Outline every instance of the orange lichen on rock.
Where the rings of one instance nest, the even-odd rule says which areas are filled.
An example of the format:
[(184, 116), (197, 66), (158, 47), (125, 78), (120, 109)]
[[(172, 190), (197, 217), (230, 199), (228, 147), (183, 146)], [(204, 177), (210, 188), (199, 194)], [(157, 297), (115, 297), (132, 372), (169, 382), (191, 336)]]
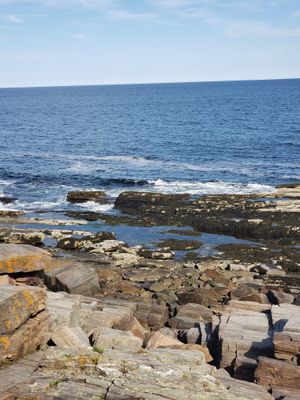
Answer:
[(47, 267), (51, 261), (51, 255), (47, 251), (28, 245), (4, 244), (0, 244), (0, 273), (5, 273), (28, 272), (41, 270)]

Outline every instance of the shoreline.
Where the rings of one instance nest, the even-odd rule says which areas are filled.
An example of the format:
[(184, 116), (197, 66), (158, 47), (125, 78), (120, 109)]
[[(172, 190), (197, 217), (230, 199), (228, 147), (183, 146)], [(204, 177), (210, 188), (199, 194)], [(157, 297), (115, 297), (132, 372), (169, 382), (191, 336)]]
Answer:
[[(91, 381), (96, 394), (102, 385), (113, 400), (114, 392), (151, 400), (143, 391), (147, 384), (162, 397), (168, 389), (170, 398), (178, 399), (185, 380), (190, 386), (191, 399), (205, 392), (204, 375), (211, 382), (214, 399), (256, 400), (295, 399), (300, 395), (299, 378), (299, 362), (300, 278), (300, 184), (279, 186), (275, 195), (204, 195), (196, 199), (186, 194), (167, 194), (143, 192), (122, 192), (113, 204), (118, 213), (108, 214), (85, 211), (58, 212), (58, 220), (45, 218), (43, 213), (33, 216), (13, 211), (0, 211), (0, 292), (7, 293), (0, 300), (4, 306), (13, 301), (11, 296), (32, 296), (22, 324), (16, 323), (17, 317), (13, 311), (7, 318), (16, 328), (5, 331), (6, 346), (0, 337), (0, 380), (4, 378), (15, 399), (23, 399), (25, 394), (44, 397), (42, 393), (67, 400), (66, 388), (73, 387), (80, 399), (91, 397)], [(75, 204), (87, 201), (106, 202), (106, 194), (98, 191), (77, 191), (68, 194), (68, 199)], [(15, 387), (11, 378), (21, 366), (24, 370), (22, 381)], [(161, 373), (168, 368), (176, 378), (170, 386)], [(197, 375), (197, 383), (194, 387), (186, 374), (185, 365)], [(162, 365), (159, 387), (155, 381), (158, 365)], [(113, 368), (118, 379), (129, 384), (115, 385), (115, 377), (109, 368)], [(39, 324), (40, 334), (30, 342), (35, 327)], [(201, 249), (214, 249), (213, 253), (201, 254)], [(27, 355), (31, 361), (22, 365), (22, 357)], [(148, 371), (149, 365), (156, 365), (144, 376), (143, 368)], [(28, 366), (36, 362), (33, 372)], [(144, 366), (132, 369), (132, 365)]]

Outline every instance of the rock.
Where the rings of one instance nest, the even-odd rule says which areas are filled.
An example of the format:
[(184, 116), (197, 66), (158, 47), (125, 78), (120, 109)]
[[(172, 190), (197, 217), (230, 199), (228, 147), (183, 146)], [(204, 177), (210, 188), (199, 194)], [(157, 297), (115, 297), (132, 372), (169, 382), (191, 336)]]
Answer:
[(173, 252), (169, 251), (153, 251), (145, 249), (143, 249), (140, 251), (140, 255), (143, 257), (155, 260), (169, 260), (174, 259), (175, 256)]
[(176, 316), (179, 317), (185, 317), (189, 318), (200, 321), (199, 320), (207, 322), (211, 322), (212, 320), (212, 316), (213, 314), (211, 310), (199, 304), (191, 303), (187, 303), (179, 308), (179, 309)]
[(26, 288), (14, 286), (1, 286), (0, 295), (0, 365), (7, 362), (21, 357), (35, 350), (47, 342), (48, 338), (49, 327), (50, 321), (48, 312), (44, 310), (45, 306), (45, 290), (38, 288)]
[(45, 309), (45, 290), (38, 288), (26, 288), (8, 285), (10, 286), (1, 286), (0, 295), (0, 335), (12, 333), (27, 320), (41, 311)]
[(169, 312), (167, 307), (165, 304), (145, 303), (141, 302), (137, 304), (137, 309), (134, 315), (144, 328), (146, 329), (164, 326), (168, 320), (169, 316)]
[(204, 356), (201, 352), (164, 349), (160, 349), (130, 353), (123, 351), (108, 350), (101, 355), (91, 351), (68, 351), (68, 358), (64, 351), (52, 347), (45, 355), (38, 368), (27, 381), (21, 381), (14, 389), (14, 400), (20, 400), (26, 398), (38, 398), (44, 400), (54, 398), (83, 400), (101, 398), (109, 400), (124, 399), (135, 399), (152, 400), (156, 399), (193, 400), (267, 400), (274, 399), (262, 387), (255, 385), (250, 389), (244, 382), (228, 383), (224, 386), (220, 381), (213, 376), (215, 369), (205, 364)]
[(186, 194), (177, 194), (171, 195), (158, 193), (142, 192), (121, 192), (114, 203), (116, 208), (130, 213), (134, 213), (142, 207), (147, 206), (168, 206), (172, 205), (174, 207), (185, 204), (190, 198), (190, 195)]
[(283, 269), (280, 265), (266, 264), (260, 264), (254, 268), (254, 271), (258, 271), (261, 274), (271, 276), (280, 276), (285, 275), (285, 271)]
[(248, 285), (242, 284), (237, 287), (237, 288), (232, 290), (231, 293), (231, 300), (235, 300), (265, 304), (269, 304), (270, 303), (266, 295), (262, 293), (258, 293), (258, 289), (250, 286)]
[(243, 356), (236, 358), (234, 364), (234, 372), (233, 377), (236, 379), (247, 381), (253, 381), (254, 374), (257, 367), (257, 363), (256, 359), (251, 358)]
[(110, 232), (99, 232), (94, 235), (87, 235), (83, 236), (80, 238), (70, 237), (66, 237), (59, 240), (57, 244), (57, 247), (64, 249), (72, 250), (76, 249), (93, 250), (95, 247), (95, 245), (107, 240), (109, 241), (111, 240), (115, 240), (115, 234)]
[(100, 243), (96, 243), (91, 246), (88, 251), (89, 251), (92, 253), (104, 253), (113, 252), (122, 249), (122, 248), (125, 244), (126, 243), (121, 241), (115, 240), (104, 240), (104, 241)]
[(0, 203), (5, 204), (10, 204), (16, 200), (16, 198), (14, 198), (7, 196), (0, 196)]
[(159, 242), (159, 247), (162, 248), (168, 248), (172, 250), (179, 251), (185, 251), (194, 250), (199, 248), (203, 245), (200, 241), (196, 240), (190, 240), (170, 239), (166, 239), (164, 240)]
[(129, 352), (132, 351), (137, 351), (142, 348), (143, 340), (134, 335), (132, 332), (126, 331), (121, 331), (104, 327), (100, 327), (102, 328), (95, 329), (92, 334), (92, 340), (94, 348), (105, 349), (125, 350)]
[(78, 349), (90, 347), (90, 345), (88, 337), (82, 329), (83, 328), (77, 327), (72, 328), (65, 326), (61, 326), (54, 331), (51, 336), (51, 340), (59, 347), (70, 347), (74, 349)]
[(146, 332), (146, 331), (143, 327), (135, 317), (130, 315), (128, 318), (124, 318), (117, 322), (113, 324), (113, 328), (118, 330), (125, 331), (129, 331), (136, 336), (144, 340)]
[(101, 191), (72, 191), (67, 194), (67, 201), (71, 202), (72, 203), (82, 203), (90, 201), (96, 202), (102, 204), (108, 203), (107, 202), (107, 196), (105, 192)]
[(300, 396), (300, 391), (298, 390), (293, 390), (291, 389), (285, 390), (281, 388), (274, 387), (272, 390), (272, 392), (273, 396), (277, 399), (284, 400), (299, 400)]
[(14, 400), (13, 391), (15, 387), (20, 387), (23, 382), (29, 379), (33, 373), (37, 370), (42, 359), (44, 354), (44, 353), (40, 351), (30, 354), (10, 365), (0, 369), (0, 400)]
[(0, 274), (8, 273), (8, 274), (20, 272), (30, 272), (42, 270), (48, 266), (51, 260), (51, 256), (47, 251), (28, 245), (2, 244), (0, 244)]
[(10, 275), (1, 275), (0, 278), (0, 285), (10, 285), (14, 286), (16, 285), (16, 281), (13, 279), (8, 276)]
[(134, 254), (126, 253), (114, 253), (113, 255), (112, 253), (112, 258), (115, 262), (113, 263), (117, 266), (126, 267), (131, 267), (136, 265), (139, 263), (140, 257)]
[(224, 377), (220, 377), (220, 380), (224, 385), (232, 396), (240, 396), (248, 398), (254, 400), (274, 400), (274, 397), (268, 393), (266, 389), (259, 385), (253, 383), (241, 381), (241, 380), (234, 379), (230, 377), (226, 377), (222, 376)]
[(230, 300), (229, 303), (229, 307), (233, 309), (237, 309), (253, 311), (258, 312), (265, 312), (271, 310), (271, 304), (262, 304), (257, 302), (247, 301)]
[(282, 303), (284, 304), (277, 305), (273, 305), (271, 311), (272, 323), (274, 328), (274, 332), (282, 332), (289, 320), (291, 320), (296, 317), (300, 318), (300, 310), (299, 306), (295, 305), (288, 304)]
[(93, 330), (102, 326), (110, 328), (124, 324), (132, 317), (136, 308), (136, 304), (129, 304), (123, 301), (119, 305), (119, 303), (111, 301), (112, 305), (106, 304), (101, 302), (95, 298), (85, 297), (77, 295), (71, 295), (63, 292), (57, 293), (47, 292), (47, 309), (49, 310), (51, 317), (51, 333), (57, 328), (62, 326), (75, 327), (80, 326), (87, 335), (89, 336)]
[(0, 232), (0, 240), (1, 242), (18, 244), (27, 244), (35, 246), (39, 246), (43, 245), (43, 241), (45, 240), (45, 234), (41, 232), (35, 232), (10, 229), (1, 229)]
[(26, 286), (44, 287), (45, 287), (43, 280), (35, 276), (26, 276), (24, 277), (19, 277), (15, 279), (16, 285), (21, 286), (21, 285)]
[(237, 310), (228, 315), (224, 314), (221, 316), (221, 320), (219, 328), (219, 340), (221, 344), (221, 367), (226, 368), (232, 368), (236, 359), (238, 358), (245, 357), (256, 360), (258, 356), (273, 356), (273, 347), (272, 338), (270, 335), (270, 330), (268, 318), (267, 314), (250, 311)]
[(279, 185), (275, 188), (277, 188), (277, 196), (279, 197), (286, 198), (284, 197), (293, 198), (300, 198), (300, 184), (298, 183), (294, 183), (290, 184)]
[(3, 218), (12, 218), (17, 217), (24, 214), (24, 212), (23, 211), (15, 210), (0, 210), (0, 217)]
[(47, 286), (52, 290), (57, 291), (66, 291), (67, 293), (88, 295), (92, 295), (98, 292), (100, 289), (97, 272), (91, 267), (87, 265), (83, 265), (79, 263), (73, 264), (60, 266), (55, 264), (55, 268), (48, 268), (44, 271), (44, 275)]
[(153, 349), (162, 347), (163, 348), (175, 346), (179, 346), (183, 345), (183, 343), (176, 339), (169, 336), (167, 336), (162, 333), (158, 331), (152, 333), (147, 339), (145, 343), (145, 348), (148, 349)]
[(176, 293), (180, 304), (194, 303), (202, 305), (206, 307), (212, 307), (217, 305), (219, 300), (221, 300), (223, 296), (212, 289), (201, 288), (197, 288), (189, 291), (181, 291)]
[(275, 354), (275, 358), (277, 359), (286, 361), (297, 364), (298, 363), (298, 359), (300, 355), (300, 333), (290, 332), (275, 332), (273, 339), (274, 348)]
[(261, 385), (271, 390), (274, 387), (286, 389), (300, 390), (300, 366), (298, 366), (285, 362), (265, 357), (259, 357), (258, 362), (258, 366), (255, 373), (255, 377), (257, 382)]
[(200, 280), (208, 284), (213, 287), (217, 290), (222, 289), (226, 289), (222, 291), (225, 294), (229, 293), (232, 285), (230, 279), (229, 279), (222, 273), (221, 272), (210, 269), (206, 269), (206, 270), (202, 272), (200, 276)]

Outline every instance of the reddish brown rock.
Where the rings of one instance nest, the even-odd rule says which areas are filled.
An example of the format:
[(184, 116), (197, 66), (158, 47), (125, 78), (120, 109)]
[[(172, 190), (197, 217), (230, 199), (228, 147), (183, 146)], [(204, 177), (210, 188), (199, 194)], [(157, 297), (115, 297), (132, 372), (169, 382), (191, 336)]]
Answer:
[(258, 362), (258, 366), (255, 373), (256, 382), (267, 388), (277, 387), (287, 389), (300, 390), (300, 367), (286, 362), (264, 357), (259, 357)]

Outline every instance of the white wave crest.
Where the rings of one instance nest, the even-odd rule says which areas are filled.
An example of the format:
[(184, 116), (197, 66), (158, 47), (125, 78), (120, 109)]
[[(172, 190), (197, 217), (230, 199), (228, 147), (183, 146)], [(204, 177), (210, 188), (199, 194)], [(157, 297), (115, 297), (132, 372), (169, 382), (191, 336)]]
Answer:
[(265, 185), (254, 183), (245, 184), (224, 182), (220, 181), (216, 182), (198, 182), (176, 181), (169, 182), (159, 179), (157, 180), (149, 181), (153, 189), (158, 192), (171, 193), (188, 193), (197, 195), (208, 194), (246, 194), (267, 193), (271, 193), (275, 192), (275, 188), (273, 186)]
[(89, 202), (81, 203), (79, 207), (89, 211), (100, 212), (108, 212), (112, 210), (114, 206), (114, 204), (101, 204), (91, 201), (87, 201)]

